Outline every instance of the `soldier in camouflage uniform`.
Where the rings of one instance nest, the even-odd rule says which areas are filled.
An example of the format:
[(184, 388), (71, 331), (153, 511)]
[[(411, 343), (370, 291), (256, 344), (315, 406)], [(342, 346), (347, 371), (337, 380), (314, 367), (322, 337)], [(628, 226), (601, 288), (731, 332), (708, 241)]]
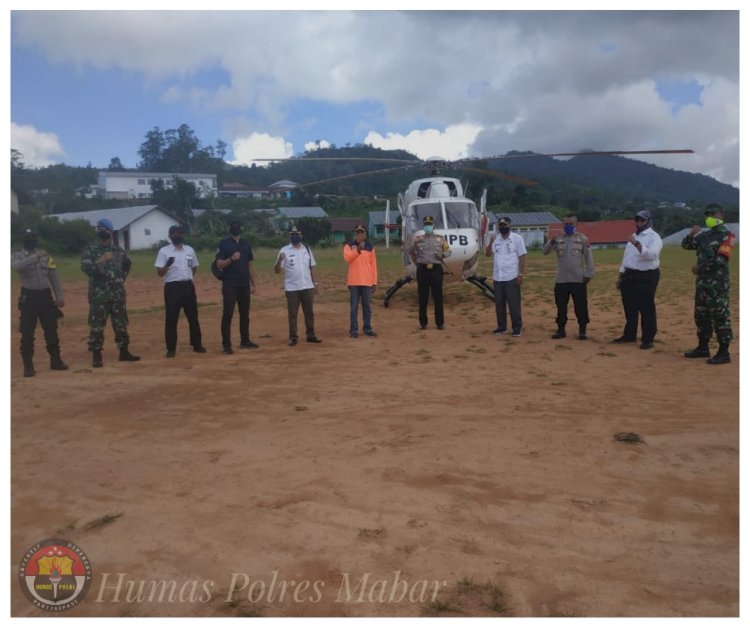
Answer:
[(123, 249), (112, 244), (113, 223), (105, 218), (98, 221), (96, 228), (98, 243), (86, 248), (81, 257), (81, 269), (89, 278), (89, 324), (91, 329), (88, 341), (89, 349), (93, 354), (93, 367), (103, 367), (102, 352), (106, 320), (110, 315), (116, 343), (120, 349), (119, 361), (138, 361), (140, 357), (131, 354), (128, 349), (129, 339), (127, 328), (128, 323), (124, 282), (131, 268), (132, 263)]
[(696, 224), (682, 242), (682, 248), (697, 251), (698, 263), (692, 269), (696, 277), (695, 307), (694, 314), (699, 344), (697, 348), (684, 354), (688, 358), (706, 358), (710, 357), (709, 342), (714, 329), (719, 343), (718, 353), (706, 361), (710, 364), (724, 364), (730, 362), (729, 346), (733, 336), (729, 308), (729, 262), (736, 236), (723, 224), (724, 214), (723, 209), (718, 204), (709, 204), (706, 208), (706, 225), (709, 230), (699, 234), (700, 227)]

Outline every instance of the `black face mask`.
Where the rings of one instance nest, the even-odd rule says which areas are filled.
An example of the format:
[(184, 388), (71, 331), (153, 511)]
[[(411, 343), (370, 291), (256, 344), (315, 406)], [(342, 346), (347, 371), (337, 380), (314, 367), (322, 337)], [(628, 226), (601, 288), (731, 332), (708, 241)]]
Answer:
[(184, 236), (172, 236), (170, 239), (171, 241), (174, 246), (178, 246), (182, 244), (184, 240)]
[(23, 245), (24, 249), (28, 251), (32, 251), (36, 249), (37, 248), (38, 240), (35, 238), (25, 238), (23, 241)]
[(103, 242), (107, 241), (111, 238), (111, 234), (107, 231), (98, 231), (97, 234), (98, 239)]
[(229, 230), (230, 234), (234, 236), (237, 236), (241, 234), (242, 230), (240, 226), (231, 226)]
[(505, 227), (501, 226), (500, 228), (499, 226), (499, 232), (504, 235), (508, 234), (510, 231), (510, 227)]

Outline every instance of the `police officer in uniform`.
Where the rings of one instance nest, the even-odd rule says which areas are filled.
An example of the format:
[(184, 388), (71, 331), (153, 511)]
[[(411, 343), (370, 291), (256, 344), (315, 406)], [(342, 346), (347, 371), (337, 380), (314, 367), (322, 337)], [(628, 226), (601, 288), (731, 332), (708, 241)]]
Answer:
[(201, 331), (199, 323), (196, 291), (192, 279), (199, 265), (194, 249), (184, 243), (183, 228), (179, 225), (171, 225), (168, 234), (171, 244), (163, 247), (159, 250), (155, 263), (158, 275), (164, 278), (165, 324), (166, 357), (171, 358), (175, 356), (177, 340), (177, 327), (181, 310), (184, 309), (189, 327), (190, 343), (195, 353), (206, 353), (206, 349), (202, 346)]
[(233, 354), (231, 339), (231, 326), (235, 305), (239, 311), (240, 348), (247, 349), (257, 349), (259, 345), (251, 341), (249, 333), (249, 317), (251, 294), (255, 292), (256, 281), (253, 268), (253, 253), (250, 243), (246, 240), (241, 238), (242, 228), (239, 220), (231, 220), (229, 227), (230, 236), (221, 241), (217, 249), (215, 258), (217, 267), (223, 271), (222, 291), (223, 301), (223, 311), (221, 323), (222, 346), (224, 353), (229, 355)]
[(556, 320), (558, 328), (552, 339), (566, 338), (566, 329), (568, 301), (572, 295), (575, 313), (579, 326), (579, 339), (584, 340), (588, 338), (586, 331), (589, 318), (587, 299), (587, 285), (594, 273), (594, 265), (589, 242), (586, 236), (577, 231), (577, 218), (573, 213), (564, 217), (563, 234), (549, 240), (543, 248), (543, 254), (548, 255), (555, 248), (558, 263), (554, 295), (557, 308), (557, 316)]
[(710, 357), (709, 342), (714, 329), (719, 343), (718, 353), (706, 361), (711, 365), (730, 363), (729, 346), (733, 337), (729, 307), (729, 263), (736, 236), (729, 231), (724, 223), (724, 212), (720, 205), (712, 203), (706, 206), (706, 225), (709, 230), (699, 234), (700, 226), (694, 225), (691, 231), (682, 241), (682, 248), (690, 250), (696, 250), (698, 263), (691, 269), (696, 276), (695, 304), (694, 315), (699, 343), (697, 348), (684, 354), (686, 358), (706, 358)]
[(21, 282), (21, 294), (19, 300), (21, 341), (20, 350), (24, 366), (24, 377), (31, 377), (35, 375), (33, 363), (35, 326), (39, 318), (45, 337), (46, 348), (50, 356), (50, 368), (54, 370), (67, 370), (68, 366), (61, 360), (57, 326), (57, 318), (62, 315), (59, 309), (65, 306), (64, 296), (53, 259), (46, 251), (37, 248), (38, 239), (35, 233), (27, 229), (23, 237), (23, 250), (12, 254), (11, 265), (18, 272)]
[(140, 357), (129, 352), (128, 318), (126, 308), (126, 295), (124, 283), (131, 269), (132, 263), (123, 249), (112, 242), (113, 224), (109, 219), (103, 218), (97, 222), (96, 231), (98, 242), (87, 247), (82, 254), (80, 268), (89, 277), (89, 288), (88, 293), (90, 334), (88, 340), (89, 351), (93, 354), (92, 363), (95, 368), (104, 366), (102, 355), (105, 325), (110, 316), (116, 342), (120, 350), (119, 361), (139, 361)]
[(416, 276), (418, 288), (419, 316), (420, 329), (426, 329), (428, 321), (427, 314), (427, 306), (430, 293), (432, 293), (434, 308), (435, 322), (438, 330), (444, 330), (444, 315), (442, 289), (444, 269), (443, 259), (449, 257), (451, 253), (449, 245), (444, 237), (434, 233), (434, 220), (432, 216), (425, 216), (423, 220), (424, 234), (415, 237), (409, 252), (412, 259), (417, 266)]

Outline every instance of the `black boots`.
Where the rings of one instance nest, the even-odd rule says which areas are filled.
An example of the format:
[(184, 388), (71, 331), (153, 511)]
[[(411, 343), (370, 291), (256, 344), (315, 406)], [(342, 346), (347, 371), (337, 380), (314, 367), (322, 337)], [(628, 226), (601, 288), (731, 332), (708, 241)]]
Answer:
[(68, 365), (62, 361), (59, 353), (51, 355), (50, 360), (50, 369), (55, 370), (68, 370)]
[(707, 360), (707, 363), (714, 365), (730, 363), (731, 361), (730, 355), (728, 349), (730, 344), (726, 343), (720, 343), (718, 351), (714, 356)]
[(24, 377), (31, 377), (35, 376), (35, 370), (33, 365), (32, 356), (22, 356), (23, 360), (24, 368)]
[(103, 366), (102, 351), (100, 350), (93, 350), (93, 356), (92, 365), (95, 369)]
[(579, 332), (578, 339), (581, 340), (587, 340), (588, 338), (586, 331), (586, 326), (585, 324), (583, 325), (579, 325)]
[(558, 326), (557, 332), (550, 337), (553, 339), (561, 339), (566, 337), (565, 327), (564, 325), (562, 326)]
[(128, 346), (120, 347), (119, 361), (127, 361), (131, 362), (140, 360), (140, 356), (132, 355), (128, 350)]
[(710, 357), (709, 347), (707, 341), (700, 340), (698, 347), (691, 351), (684, 353), (684, 357), (689, 358), (706, 358)]

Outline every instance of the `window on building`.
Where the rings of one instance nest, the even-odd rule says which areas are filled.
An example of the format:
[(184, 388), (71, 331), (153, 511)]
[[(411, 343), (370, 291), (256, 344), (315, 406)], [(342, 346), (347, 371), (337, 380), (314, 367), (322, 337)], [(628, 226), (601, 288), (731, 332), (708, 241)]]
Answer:
[(139, 178), (138, 180), (138, 184), (141, 185), (145, 185), (146, 183), (146, 179)]
[(144, 233), (146, 236), (150, 236), (151, 234), (151, 230), (147, 228), (144, 229)]

